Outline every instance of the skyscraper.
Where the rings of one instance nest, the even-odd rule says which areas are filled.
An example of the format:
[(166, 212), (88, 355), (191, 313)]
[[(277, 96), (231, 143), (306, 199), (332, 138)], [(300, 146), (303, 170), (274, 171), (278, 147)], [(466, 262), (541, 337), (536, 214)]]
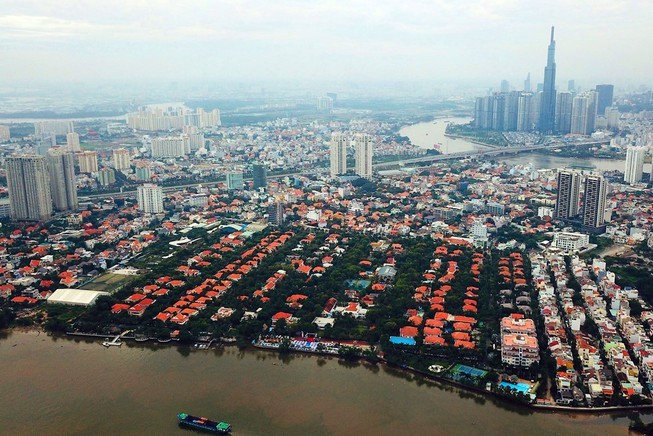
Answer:
[(525, 92), (520, 94), (518, 101), (517, 131), (523, 132), (527, 132), (533, 130), (533, 107), (534, 101), (533, 94), (529, 92)]
[(561, 170), (558, 172), (557, 185), (558, 192), (557, 195), (554, 216), (556, 219), (567, 220), (577, 215), (579, 210), (580, 194), (581, 176), (575, 172), (567, 170)]
[(262, 164), (258, 163), (254, 164), (252, 168), (253, 184), (254, 189), (265, 188), (267, 187), (267, 168)]
[(152, 184), (145, 184), (137, 187), (137, 197), (139, 209), (145, 213), (150, 213), (154, 214), (163, 212), (163, 202), (162, 187)]
[(555, 132), (559, 134), (568, 134), (571, 130), (572, 108), (573, 98), (571, 92), (561, 92), (557, 94), (556, 105)]
[(74, 168), (74, 157), (73, 153), (63, 148), (49, 149), (47, 156), (48, 168), (50, 179), (52, 199), (55, 209), (59, 211), (74, 210), (78, 208), (77, 190), (76, 186)]
[(530, 72), (529, 72), (524, 82), (524, 87), (523, 91), (526, 92), (531, 92), (531, 83)]
[(274, 225), (279, 226), (283, 225), (285, 217), (284, 214), (284, 206), (282, 202), (278, 200), (274, 200), (276, 201), (268, 206), (268, 222)]
[(500, 90), (502, 93), (506, 93), (510, 91), (510, 85), (508, 81), (506, 80), (502, 80), (500, 86)]
[(584, 184), (585, 188), (583, 202), (582, 225), (591, 229), (599, 229), (605, 224), (605, 210), (608, 186), (606, 181), (602, 176), (596, 175), (586, 175)]
[(330, 147), (330, 174), (332, 178), (342, 174), (345, 174), (347, 170), (347, 137), (341, 133), (335, 132), (332, 135)]
[(627, 183), (632, 184), (640, 182), (642, 179), (644, 160), (646, 152), (646, 147), (634, 147), (632, 146), (627, 148), (624, 176), (624, 181)]
[(543, 133), (552, 133), (554, 130), (556, 102), (555, 77), (556, 73), (554, 29), (552, 26), (550, 42), (548, 49), (547, 64), (544, 73), (544, 80), (540, 114), (539, 130)]
[(363, 178), (372, 179), (372, 169), (373, 147), (371, 136), (367, 134), (357, 134), (355, 137), (355, 149), (356, 153), (355, 166), (356, 174)]
[(9, 194), (11, 213), (12, 219), (21, 220), (33, 220), (40, 221), (47, 220), (52, 212), (52, 204), (49, 175), (48, 175), (46, 159), (42, 156), (32, 155), (16, 155), (6, 158), (7, 183)]
[(244, 185), (243, 171), (230, 171), (226, 173), (226, 182), (228, 190), (242, 190)]
[(572, 112), (570, 134), (589, 135), (594, 131), (596, 116), (596, 92), (592, 91), (588, 91), (578, 95), (573, 98), (572, 107)]
[(602, 84), (596, 86), (596, 91), (598, 95), (597, 100), (597, 114), (601, 116), (605, 115), (605, 108), (612, 106), (613, 100), (614, 86), (610, 84)]

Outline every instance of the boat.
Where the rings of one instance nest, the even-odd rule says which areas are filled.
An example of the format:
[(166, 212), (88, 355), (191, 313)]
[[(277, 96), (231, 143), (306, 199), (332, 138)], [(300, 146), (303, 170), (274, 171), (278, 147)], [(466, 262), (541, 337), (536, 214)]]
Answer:
[(225, 422), (219, 422), (213, 421), (207, 418), (194, 416), (184, 413), (179, 413), (177, 416), (180, 426), (188, 427), (194, 429), (217, 434), (225, 434), (231, 432), (232, 426)]
[(115, 341), (105, 341), (101, 344), (106, 347), (115, 346), (121, 346), (122, 344), (122, 342), (117, 341), (113, 340)]

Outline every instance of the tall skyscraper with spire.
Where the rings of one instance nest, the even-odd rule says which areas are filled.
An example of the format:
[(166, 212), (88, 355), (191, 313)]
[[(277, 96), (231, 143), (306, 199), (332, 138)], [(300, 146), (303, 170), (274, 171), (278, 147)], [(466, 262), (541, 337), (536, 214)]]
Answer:
[(548, 51), (547, 64), (544, 73), (544, 80), (539, 122), (539, 130), (543, 133), (553, 133), (555, 126), (556, 94), (555, 85), (556, 66), (555, 61), (555, 50), (554, 27), (551, 27), (551, 34), (550, 43), (548, 47)]

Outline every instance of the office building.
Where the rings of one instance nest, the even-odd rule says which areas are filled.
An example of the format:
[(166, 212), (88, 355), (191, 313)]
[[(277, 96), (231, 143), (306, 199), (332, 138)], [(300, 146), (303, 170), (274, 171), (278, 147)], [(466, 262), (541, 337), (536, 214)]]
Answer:
[(544, 73), (544, 80), (539, 118), (539, 129), (541, 133), (548, 134), (554, 132), (555, 122), (556, 96), (555, 81), (556, 72), (555, 53), (554, 26), (551, 28), (550, 42), (548, 49), (547, 64)]
[(569, 92), (576, 93), (575, 80), (569, 80), (568, 83), (567, 89)]
[(605, 116), (607, 124), (607, 129), (619, 129), (620, 125), (620, 113), (617, 107), (608, 107), (605, 111)]
[(373, 145), (371, 136), (367, 134), (357, 134), (355, 137), (355, 149), (356, 153), (355, 158), (355, 166), (356, 174), (364, 178), (371, 179), (373, 171), (372, 165), (373, 153)]
[(580, 174), (567, 170), (562, 170), (558, 172), (557, 183), (557, 191), (558, 189), (554, 214), (554, 218), (561, 220), (568, 220), (578, 215), (579, 210), (581, 178)]
[(605, 213), (608, 185), (606, 181), (602, 176), (596, 175), (585, 175), (583, 205), (582, 224), (587, 228), (594, 230), (599, 230), (604, 226), (605, 220)]
[(78, 153), (77, 156), (79, 163), (80, 173), (92, 173), (98, 171), (98, 159), (97, 152), (93, 151), (83, 151), (85, 152)]
[(74, 168), (74, 157), (73, 153), (64, 148), (55, 148), (48, 151), (47, 158), (50, 181), (52, 199), (54, 207), (57, 211), (66, 211), (78, 209), (77, 191)]
[(137, 187), (137, 196), (138, 206), (141, 212), (155, 214), (164, 212), (163, 203), (163, 196), (161, 187), (153, 184), (145, 184)]
[(11, 136), (9, 127), (4, 125), (0, 125), (0, 142), (6, 142), (10, 140)]
[(284, 206), (282, 202), (278, 200), (268, 206), (268, 223), (278, 226), (283, 225), (285, 219), (284, 210)]
[(558, 134), (570, 134), (571, 128), (573, 97), (572, 93), (568, 92), (561, 92), (557, 94), (556, 102), (555, 131)]
[(581, 135), (589, 135), (595, 130), (596, 114), (596, 100), (597, 94), (593, 91), (589, 91), (578, 95), (573, 98), (572, 107), (572, 112), (570, 133)]
[(71, 132), (66, 134), (66, 142), (68, 150), (72, 152), (81, 152), (80, 137), (78, 136), (80, 135), (75, 132)]
[(529, 72), (524, 82), (523, 92), (531, 92), (531, 81), (530, 72)]
[(646, 147), (641, 147), (631, 146), (627, 147), (625, 168), (624, 173), (624, 180), (626, 183), (633, 184), (638, 183), (642, 180), (644, 160), (646, 153)]
[(613, 100), (614, 86), (610, 84), (602, 84), (596, 86), (597, 100), (597, 114), (601, 116), (605, 116), (605, 109), (613, 105)]
[(346, 136), (342, 133), (334, 132), (332, 135), (330, 147), (330, 174), (332, 178), (346, 173), (347, 169), (347, 145), (348, 141)]
[(226, 173), (226, 184), (228, 190), (242, 190), (244, 185), (244, 179), (242, 171), (231, 171)]
[(500, 86), (500, 92), (504, 93), (508, 93), (510, 90), (510, 85), (508, 81), (506, 80), (502, 80)]
[(52, 203), (50, 181), (45, 157), (31, 154), (25, 155), (16, 155), (6, 158), (6, 171), (11, 213), (12, 219), (42, 221), (49, 219), (52, 213)]
[(258, 163), (254, 164), (252, 168), (253, 184), (254, 189), (267, 188), (267, 168), (262, 164)]
[(130, 156), (129, 151), (125, 148), (121, 148), (113, 150), (113, 164), (115, 169), (120, 171), (122, 170), (126, 170), (130, 169)]

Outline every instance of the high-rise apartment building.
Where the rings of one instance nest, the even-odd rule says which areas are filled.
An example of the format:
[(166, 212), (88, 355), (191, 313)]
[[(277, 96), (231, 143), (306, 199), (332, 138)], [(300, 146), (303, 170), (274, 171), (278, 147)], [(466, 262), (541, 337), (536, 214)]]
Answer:
[(49, 219), (52, 212), (52, 202), (49, 176), (45, 156), (33, 155), (16, 155), (6, 158), (6, 170), (11, 212), (12, 219), (42, 221)]
[(78, 153), (77, 156), (81, 173), (92, 173), (98, 171), (98, 157), (97, 152), (93, 151), (83, 151), (85, 152)]
[(570, 134), (571, 128), (573, 97), (572, 93), (568, 92), (561, 92), (557, 94), (556, 103), (555, 132), (559, 134)]
[(347, 169), (347, 147), (348, 139), (343, 133), (334, 132), (332, 135), (330, 147), (330, 174), (332, 178), (346, 173)]
[(40, 121), (40, 122), (34, 122), (35, 136), (39, 137), (44, 133), (51, 133), (55, 135), (63, 136), (69, 133), (74, 132), (74, 125), (73, 121)]
[(11, 136), (9, 127), (4, 125), (0, 125), (0, 142), (6, 142), (10, 140)]
[(596, 114), (596, 100), (597, 94), (593, 91), (589, 91), (578, 95), (573, 98), (572, 107), (572, 113), (570, 134), (589, 135), (595, 130)]
[(108, 186), (113, 184), (116, 182), (115, 171), (113, 168), (102, 168), (96, 173), (96, 177), (99, 185), (104, 186)]
[(113, 150), (113, 160), (114, 168), (119, 171), (124, 170), (130, 169), (130, 156), (129, 151), (125, 148), (121, 148)]
[(283, 225), (285, 219), (284, 212), (284, 206), (282, 202), (277, 200), (268, 206), (268, 222), (274, 225), (279, 226)]
[(145, 184), (137, 187), (137, 194), (138, 206), (141, 212), (155, 214), (164, 212), (163, 203), (163, 195), (161, 187), (153, 184)]
[(80, 135), (75, 132), (71, 132), (66, 134), (66, 142), (68, 150), (74, 152), (81, 152), (80, 137), (78, 136)]
[(357, 134), (355, 137), (355, 170), (357, 175), (364, 178), (371, 179), (373, 172), (372, 164), (373, 154), (373, 145), (371, 136), (367, 134)]
[(516, 130), (522, 132), (528, 132), (533, 130), (533, 111), (534, 101), (533, 94), (529, 92), (525, 92), (520, 94), (518, 101), (518, 105), (517, 124)]
[(642, 180), (644, 160), (646, 152), (646, 147), (639, 147), (631, 146), (627, 148), (624, 175), (624, 180), (626, 183), (633, 184), (638, 183)]
[(167, 137), (153, 138), (151, 141), (151, 153), (152, 157), (182, 157), (190, 152), (190, 140), (181, 136), (179, 137)]
[(147, 131), (165, 131), (173, 129), (181, 130), (184, 126), (191, 125), (199, 128), (218, 127), (221, 125), (220, 111), (216, 109), (209, 111), (199, 108), (194, 111), (181, 107), (164, 109), (158, 108), (146, 108), (134, 113), (127, 114), (127, 125), (132, 129)]
[(593, 229), (599, 229), (605, 224), (605, 211), (608, 187), (607, 181), (601, 175), (585, 175), (584, 189), (583, 204), (582, 223), (585, 227)]
[(508, 81), (506, 80), (502, 80), (500, 86), (500, 92), (504, 93), (508, 93), (510, 90), (510, 85)]
[(554, 132), (555, 122), (556, 96), (555, 81), (556, 72), (555, 53), (554, 26), (551, 28), (550, 42), (548, 49), (547, 64), (545, 68), (544, 75), (543, 93), (541, 103), (539, 123), (539, 131), (546, 134)]
[(612, 106), (613, 102), (614, 86), (610, 84), (602, 84), (596, 86), (597, 100), (597, 114), (604, 117), (606, 108)]
[(267, 170), (264, 164), (256, 163), (258, 164), (254, 164), (252, 168), (253, 184), (254, 189), (265, 188), (267, 187)]
[(151, 171), (149, 166), (143, 165), (138, 165), (137, 167), (136, 165), (135, 175), (137, 180), (142, 181), (146, 181), (150, 180), (152, 176)]
[(523, 91), (526, 92), (531, 92), (531, 81), (530, 72), (529, 72), (524, 82)]
[(554, 214), (554, 218), (562, 220), (567, 220), (578, 215), (579, 210), (581, 178), (580, 174), (573, 171), (565, 170), (558, 171), (557, 184), (557, 193), (556, 204)]
[(55, 148), (48, 151), (47, 158), (50, 181), (52, 200), (56, 210), (61, 211), (76, 210), (79, 206), (77, 196), (77, 190), (74, 169), (74, 157), (73, 153), (63, 148)]

